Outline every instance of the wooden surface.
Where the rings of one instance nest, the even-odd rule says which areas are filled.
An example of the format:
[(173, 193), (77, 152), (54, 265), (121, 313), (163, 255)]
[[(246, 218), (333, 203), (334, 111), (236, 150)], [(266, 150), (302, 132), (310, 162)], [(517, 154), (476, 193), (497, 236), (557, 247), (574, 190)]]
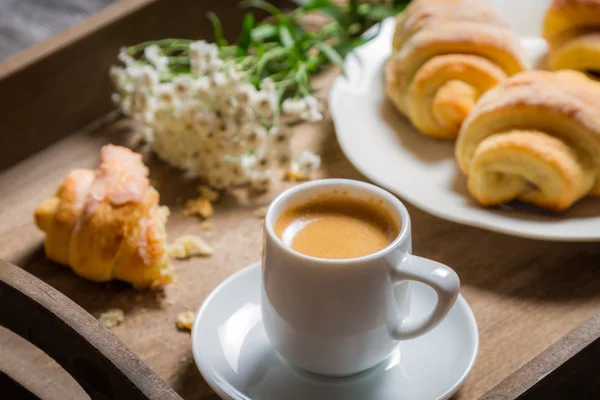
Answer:
[(0, 60), (21, 50), (45, 39), (59, 31), (72, 25), (87, 16), (116, 1), (115, 0), (0, 0)]
[(482, 400), (506, 400), (513, 399), (524, 400), (553, 399), (560, 400), (597, 398), (600, 391), (600, 380), (597, 373), (600, 368), (600, 314), (596, 314), (567, 335), (556, 342), (483, 396)]
[[(210, 233), (203, 230), (196, 219), (182, 216), (181, 205), (185, 198), (193, 194), (196, 183), (180, 181), (178, 172), (149, 157), (151, 176), (162, 194), (162, 203), (171, 207), (173, 214), (168, 225), (169, 236), (174, 238), (184, 233), (196, 233), (206, 237), (216, 251), (212, 258), (177, 262), (177, 282), (166, 289), (164, 293), (138, 292), (123, 284), (96, 284), (84, 281), (65, 268), (46, 261), (41, 246), (43, 236), (31, 222), (31, 213), (37, 203), (51, 194), (67, 172), (74, 167), (94, 167), (98, 160), (98, 147), (107, 142), (122, 144), (127, 143), (124, 123), (117, 122), (96, 130), (69, 137), (0, 175), (0, 257), (22, 266), (72, 299), (95, 316), (108, 308), (117, 307), (126, 310), (126, 320), (113, 331), (186, 399), (204, 399), (211, 393), (192, 362), (189, 334), (176, 330), (175, 319), (179, 312), (196, 309), (215, 286), (229, 275), (260, 257), (262, 221), (253, 215), (254, 208), (266, 204), (281, 188), (259, 198), (239, 201), (231, 196), (218, 204), (216, 214), (211, 220), (215, 227)], [(459, 398), (472, 399), (484, 393), (596, 311), (600, 295), (599, 250), (596, 244), (564, 244), (525, 240), (461, 226), (428, 215), (408, 205), (413, 221), (414, 253), (451, 265), (459, 274), (463, 283), (462, 292), (471, 305), (479, 325), (481, 337), (480, 353), (475, 367), (460, 393)], [(362, 179), (344, 158), (336, 142), (331, 125), (307, 126), (296, 137), (305, 145), (322, 153), (324, 164), (322, 175)], [(4, 338), (4, 346), (13, 343)]]
[[(121, 400), (182, 400), (174, 391), (113, 334), (96, 319), (64, 295), (25, 271), (21, 268), (0, 260), (0, 325), (9, 329), (40, 349), (60, 364), (81, 386), (92, 399)], [(9, 376), (10, 380), (0, 380), (0, 387), (11, 386), (13, 382), (30, 381), (30, 371), (20, 371), (13, 369), (0, 376)], [(20, 362), (11, 358), (9, 353), (3, 362), (10, 366)], [(31, 394), (40, 394), (43, 398), (45, 394), (42, 390), (37, 391), (33, 388), (26, 387)], [(22, 393), (13, 393), (14, 398), (22, 397)]]
[[(4, 110), (0, 115), (0, 160), (9, 166), (19, 159), (25, 160), (0, 172), (0, 258), (17, 264), (63, 293), (96, 317), (108, 308), (123, 308), (127, 319), (112, 331), (185, 399), (216, 399), (192, 362), (189, 333), (176, 330), (175, 319), (179, 312), (196, 309), (217, 284), (260, 256), (262, 221), (252, 213), (257, 207), (265, 205), (288, 184), (279, 186), (268, 194), (251, 199), (230, 195), (217, 204), (213, 231), (203, 231), (198, 220), (181, 215), (182, 204), (196, 193), (197, 182), (183, 180), (178, 172), (147, 156), (153, 182), (161, 193), (161, 202), (173, 210), (167, 229), (172, 240), (183, 233), (194, 233), (206, 237), (216, 251), (212, 258), (176, 262), (178, 280), (161, 293), (135, 291), (123, 283), (97, 284), (79, 279), (67, 269), (46, 260), (42, 248), (43, 235), (33, 225), (32, 212), (38, 202), (51, 195), (69, 170), (76, 167), (95, 168), (99, 149), (103, 143), (127, 144), (142, 152), (128, 122), (107, 119), (71, 136), (69, 128), (90, 123), (89, 117), (105, 112), (108, 103), (96, 91), (93, 102), (73, 84), (58, 95), (47, 94), (47, 89), (60, 87), (67, 72), (57, 66), (71, 65), (70, 73), (84, 74), (78, 78), (91, 82), (104, 74), (115, 54), (102, 51), (97, 62), (82, 61), (75, 55), (105, 46), (120, 46), (142, 32), (163, 37), (163, 32), (185, 32), (184, 25), (202, 17), (203, 11), (191, 12), (198, 2), (181, 0), (180, 7), (168, 7), (167, 1), (132, 1), (115, 4), (82, 26), (0, 64), (0, 101)], [(413, 241), (415, 253), (444, 263), (454, 268), (461, 277), (463, 294), (472, 307), (479, 325), (481, 338), (479, 357), (472, 373), (457, 396), (460, 400), (479, 397), (600, 309), (600, 247), (596, 244), (564, 244), (520, 239), (459, 225), (430, 216), (407, 204), (413, 223)], [(331, 122), (300, 127), (294, 143), (297, 148), (310, 148), (322, 154), (323, 166), (319, 176), (364, 179), (344, 157), (336, 141)], [(73, 379), (38, 349), (27, 346), (18, 336), (0, 328), (0, 349), (9, 349), (31, 369), (42, 370), (48, 392), (58, 398), (76, 388)], [(170, 20), (166, 15), (189, 15), (187, 22), (153, 25), (151, 21)], [(226, 1), (217, 3), (221, 16), (227, 8), (236, 19), (236, 10)], [(46, 84), (43, 96), (36, 95), (35, 83)], [(319, 83), (326, 88), (333, 78), (331, 74)], [(22, 87), (27, 88), (22, 97), (14, 98)], [(56, 103), (64, 105), (69, 111), (63, 113)], [(30, 80), (43, 72), (45, 79)], [(43, 145), (30, 142), (37, 139), (44, 141)]]

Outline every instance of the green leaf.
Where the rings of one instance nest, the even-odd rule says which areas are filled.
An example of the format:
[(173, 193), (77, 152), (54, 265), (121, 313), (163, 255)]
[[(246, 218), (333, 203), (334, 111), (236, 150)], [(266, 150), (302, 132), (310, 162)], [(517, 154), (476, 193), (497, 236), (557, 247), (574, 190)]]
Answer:
[(284, 46), (284, 47), (289, 48), (294, 47), (295, 43), (295, 42), (290, 31), (287, 26), (283, 25), (279, 27), (279, 34), (281, 41)]
[(242, 26), (242, 31), (238, 39), (237, 43), (240, 48), (244, 50), (247, 50), (251, 42), (251, 36), (254, 25), (254, 17), (252, 13), (249, 12), (245, 15)]
[(319, 11), (333, 19), (337, 21), (341, 21), (344, 16), (344, 12), (343, 8), (337, 5), (330, 0), (294, 0), (297, 4), (307, 11)]
[(265, 53), (265, 48), (263, 44), (261, 43), (259, 43), (256, 47), (256, 54), (258, 58), (261, 58)]
[(329, 61), (341, 69), (342, 72), (344, 72), (344, 60), (336, 50), (328, 44), (322, 42), (317, 44), (322, 53), (329, 59)]
[(275, 16), (285, 16), (282, 10), (264, 0), (246, 0), (239, 3), (243, 7), (252, 7), (261, 9)]
[(392, 8), (384, 6), (374, 6), (369, 9), (365, 15), (367, 19), (375, 21), (380, 21), (386, 18), (394, 16), (398, 13), (396, 10)]
[(227, 44), (227, 42), (224, 38), (223, 34), (222, 25), (219, 18), (218, 17), (214, 12), (208, 12), (207, 15), (208, 19), (212, 22), (215, 42), (218, 46), (222, 46)]
[(261, 42), (267, 39), (274, 37), (277, 33), (277, 29), (275, 25), (266, 23), (264, 23), (257, 26), (252, 30), (251, 37), (252, 41)]

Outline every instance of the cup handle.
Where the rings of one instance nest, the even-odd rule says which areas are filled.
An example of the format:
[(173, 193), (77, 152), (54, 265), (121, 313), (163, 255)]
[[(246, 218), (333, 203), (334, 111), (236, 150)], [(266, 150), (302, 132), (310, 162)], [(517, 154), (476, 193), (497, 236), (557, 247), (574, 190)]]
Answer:
[(420, 282), (429, 286), (435, 290), (437, 294), (437, 301), (434, 309), (427, 317), (416, 319), (409, 317), (398, 323), (392, 329), (391, 335), (397, 340), (404, 340), (413, 338), (423, 334), (434, 328), (443, 319), (454, 304), (459, 293), (460, 281), (458, 275), (450, 268), (440, 263), (424, 258), (408, 254), (405, 258), (396, 266), (391, 270), (391, 276), (394, 284), (408, 280)]

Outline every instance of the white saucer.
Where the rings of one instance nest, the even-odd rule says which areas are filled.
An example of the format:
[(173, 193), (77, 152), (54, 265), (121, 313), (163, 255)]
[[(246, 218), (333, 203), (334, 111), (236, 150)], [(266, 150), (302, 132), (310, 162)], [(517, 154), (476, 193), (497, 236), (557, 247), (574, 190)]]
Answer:
[[(217, 287), (201, 306), (194, 323), (191, 337), (194, 359), (203, 377), (222, 399), (265, 400), (320, 400), (401, 400), (410, 399), (419, 400), (446, 399), (456, 392), (469, 373), (474, 363), (478, 346), (478, 332), (475, 319), (465, 299), (461, 295), (446, 318), (432, 331), (416, 339), (400, 342), (399, 351), (375, 368), (351, 377), (338, 379), (321, 377), (291, 368), (274, 351), (267, 340), (262, 323), (260, 304), (261, 263), (254, 263), (230, 277)], [(415, 283), (413, 287), (412, 312), (415, 316), (432, 310), (435, 301), (435, 293), (424, 285)]]

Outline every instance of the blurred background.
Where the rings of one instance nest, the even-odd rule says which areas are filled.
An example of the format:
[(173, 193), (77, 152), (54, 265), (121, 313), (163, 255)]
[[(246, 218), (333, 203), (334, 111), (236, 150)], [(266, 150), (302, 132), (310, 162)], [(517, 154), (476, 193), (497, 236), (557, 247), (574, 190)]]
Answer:
[(119, 0), (0, 0), (0, 60), (4, 59), (31, 45), (41, 41), (61, 30), (76, 23), (85, 17)]

